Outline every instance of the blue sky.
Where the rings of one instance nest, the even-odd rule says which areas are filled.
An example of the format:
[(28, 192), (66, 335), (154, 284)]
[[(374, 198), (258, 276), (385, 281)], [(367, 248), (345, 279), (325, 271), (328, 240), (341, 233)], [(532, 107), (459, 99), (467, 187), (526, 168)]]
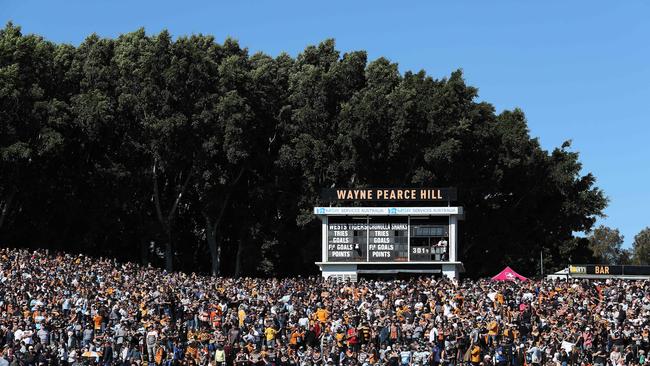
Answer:
[(214, 34), (219, 42), (230, 35), (251, 50), (276, 55), (283, 51), (295, 55), (307, 45), (334, 37), (341, 51), (366, 49), (371, 60), (382, 55), (399, 64), (401, 70), (425, 70), (434, 77), (445, 77), (453, 70), (463, 68), (467, 82), (479, 88), (480, 99), (493, 103), (499, 111), (520, 106), (527, 115), (532, 136), (538, 137), (545, 148), (552, 149), (568, 139), (573, 140), (573, 149), (580, 152), (585, 172), (592, 172), (611, 201), (602, 223), (621, 229), (627, 246), (631, 245), (634, 235), (650, 224), (650, 192), (647, 188), (650, 174), (650, 2), (643, 0), (609, 1), (349, 1), (173, 1), (76, 0), (64, 1), (0, 0), (0, 20), (13, 22), (23, 27), (23, 32), (40, 34), (52, 41), (78, 44), (90, 33), (111, 37), (143, 27), (151, 34), (166, 28), (175, 36), (197, 33)]

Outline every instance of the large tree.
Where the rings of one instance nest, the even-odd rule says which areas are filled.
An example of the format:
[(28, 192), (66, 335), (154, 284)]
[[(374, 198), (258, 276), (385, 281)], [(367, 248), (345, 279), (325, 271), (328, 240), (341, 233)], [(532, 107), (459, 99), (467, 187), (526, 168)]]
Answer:
[(608, 227), (601, 225), (591, 231), (587, 238), (589, 241), (589, 247), (592, 251), (595, 258), (600, 264), (619, 264), (622, 262), (626, 262), (626, 253), (622, 246), (624, 238), (618, 229)]
[(261, 131), (257, 130), (261, 124), (253, 122), (256, 114), (245, 96), (250, 86), (250, 67), (246, 51), (239, 48), (235, 42), (228, 40), (222, 49), (218, 59), (205, 61), (212, 62), (216, 71), (211, 86), (207, 85), (206, 95), (200, 99), (194, 120), (198, 130), (200, 148), (196, 162), (198, 174), (194, 188), (200, 213), (204, 222), (204, 230), (211, 261), (211, 274), (216, 275), (221, 274), (222, 247), (224, 242), (222, 226), (225, 217), (234, 213), (228, 209), (240, 182), (251, 167), (250, 159), (255, 155), (255, 138)]
[(633, 263), (643, 265), (650, 265), (650, 227), (647, 227), (642, 230), (636, 235), (635, 234), (632, 250), (632, 257)]
[(10, 236), (5, 230), (14, 213), (22, 210), (30, 196), (42, 191), (47, 180), (42, 174), (55, 159), (63, 144), (63, 137), (59, 130), (59, 124), (65, 117), (66, 104), (57, 99), (58, 76), (54, 66), (57, 47), (35, 35), (22, 36), (20, 28), (10, 23), (0, 32), (0, 215), (0, 238)]

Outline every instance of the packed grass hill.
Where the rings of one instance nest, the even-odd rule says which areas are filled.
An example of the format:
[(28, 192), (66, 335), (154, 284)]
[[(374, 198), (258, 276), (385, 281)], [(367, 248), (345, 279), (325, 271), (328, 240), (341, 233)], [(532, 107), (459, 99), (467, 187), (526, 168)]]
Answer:
[(650, 348), (650, 281), (590, 280), (552, 281), (543, 280), (494, 282), (489, 280), (465, 280), (460, 282), (424, 277), (407, 280), (345, 282), (325, 281), (317, 277), (275, 279), (218, 277), (166, 271), (136, 264), (94, 259), (83, 255), (48, 254), (44, 251), (0, 249), (0, 365), (219, 365), (332, 366), (411, 365), (415, 366), (460, 365), (642, 365)]

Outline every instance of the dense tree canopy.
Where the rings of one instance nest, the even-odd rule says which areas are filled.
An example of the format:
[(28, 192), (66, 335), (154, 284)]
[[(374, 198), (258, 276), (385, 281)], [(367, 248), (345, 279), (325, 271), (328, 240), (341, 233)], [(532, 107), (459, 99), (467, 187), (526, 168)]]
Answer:
[(405, 186), (456, 186), (467, 216), (461, 227), (460, 254), (470, 275), (490, 274), (506, 263), (532, 275), (537, 271), (539, 252), (545, 252), (545, 268), (554, 269), (571, 262), (591, 261), (589, 240), (574, 237), (575, 232), (588, 232), (607, 203), (591, 174), (582, 174), (579, 159), (568, 142), (548, 153), (529, 134), (524, 113), (517, 109), (497, 114), (491, 104), (477, 101), (478, 90), (466, 84), (460, 71), (438, 80), (421, 71), (400, 73), (396, 64), (382, 58), (369, 62), (364, 51), (341, 54), (331, 40), (307, 48), (296, 57), (250, 54), (230, 38), (220, 45), (211, 36), (197, 35), (174, 39), (166, 32), (151, 36), (141, 30), (108, 40), (92, 35), (77, 47), (51, 43), (38, 36), (22, 34), (19, 28), (9, 23), (0, 33), (0, 245), (43, 247), (142, 261), (166, 267), (236, 275), (279, 275), (315, 273), (321, 234), (310, 208), (318, 204), (321, 187)]

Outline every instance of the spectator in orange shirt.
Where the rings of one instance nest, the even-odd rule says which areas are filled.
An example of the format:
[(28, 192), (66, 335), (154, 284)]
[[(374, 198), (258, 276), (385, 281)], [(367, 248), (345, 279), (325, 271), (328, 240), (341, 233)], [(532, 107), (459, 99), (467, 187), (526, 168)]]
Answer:
[(294, 327), (290, 335), (289, 343), (291, 348), (293, 349), (297, 349), (297, 347), (301, 345), (304, 337), (304, 332), (300, 329), (298, 327)]
[(493, 319), (492, 321), (488, 323), (488, 345), (493, 346), (497, 344), (497, 339), (499, 331), (499, 327), (497, 322)]
[(323, 308), (318, 308), (317, 312), (316, 310), (316, 314), (317, 320), (321, 323), (325, 323), (328, 321), (330, 314), (330, 313), (327, 309)]
[(93, 319), (94, 329), (95, 333), (100, 333), (101, 331), (101, 326), (103, 317), (102, 316), (98, 311), (94, 316)]
[(474, 344), (473, 344), (469, 347), (471, 347), (471, 352), (470, 361), (473, 366), (478, 366), (481, 360), (481, 349), (478, 345)]

